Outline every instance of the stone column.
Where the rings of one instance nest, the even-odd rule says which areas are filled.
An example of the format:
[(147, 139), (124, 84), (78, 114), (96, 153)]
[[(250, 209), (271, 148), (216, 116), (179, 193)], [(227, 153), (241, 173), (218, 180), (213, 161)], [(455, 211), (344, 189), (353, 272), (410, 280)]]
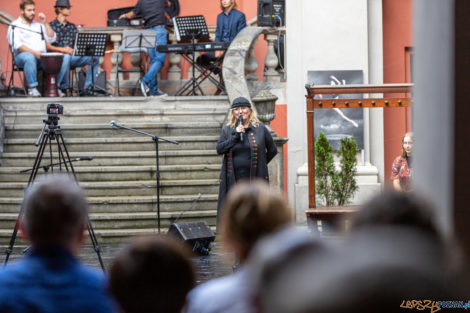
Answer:
[[(176, 81), (181, 79), (182, 76), (181, 69), (179, 66), (181, 62), (181, 58), (180, 54), (174, 53), (170, 53), (168, 58), (170, 65), (170, 66), (168, 70), (168, 80), (172, 81)], [(177, 42), (176, 38), (173, 32), (169, 34), (169, 39), (171, 44), (176, 44)]]
[[(122, 63), (123, 59), (122, 53), (118, 52), (114, 52), (111, 57), (111, 62), (114, 66), (111, 71), (110, 78), (111, 81), (115, 81), (116, 73)], [(122, 34), (110, 34), (110, 39), (113, 44), (113, 50), (118, 50), (121, 44), (122, 38)], [(120, 75), (119, 80), (122, 81), (123, 79), (122, 73), (120, 73)]]
[(269, 82), (280, 82), (280, 75), (276, 70), (277, 65), (278, 67), (278, 59), (274, 51), (274, 41), (278, 38), (277, 34), (271, 33), (267, 33), (263, 36), (268, 43), (268, 49), (267, 54), (265, 58), (265, 65), (267, 68), (266, 72), (264, 74), (264, 81)]
[(129, 75), (129, 80), (134, 82), (140, 79), (140, 73), (139, 73), (142, 60), (141, 52), (137, 52), (139, 53), (131, 53), (130, 57), (130, 61), (132, 65), (132, 70), (135, 70), (135, 72), (130, 72)]
[(247, 74), (246, 76), (246, 80), (249, 81), (256, 81), (259, 79), (258, 78), (255, 73), (258, 68), (258, 63), (254, 55), (254, 47), (258, 40), (254, 40), (249, 50), (248, 55), (245, 62), (245, 70)]

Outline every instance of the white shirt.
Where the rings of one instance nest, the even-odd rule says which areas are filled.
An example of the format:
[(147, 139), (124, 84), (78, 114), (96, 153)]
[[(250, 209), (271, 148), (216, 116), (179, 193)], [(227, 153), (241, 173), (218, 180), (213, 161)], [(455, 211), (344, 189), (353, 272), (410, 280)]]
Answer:
[(210, 280), (194, 288), (187, 296), (186, 306), (183, 310), (184, 313), (255, 313), (259, 311), (255, 304), (254, 297), (255, 293), (253, 285), (246, 267), (241, 266), (236, 272), (230, 275)]
[[(19, 54), (18, 49), (23, 45), (35, 51), (46, 52), (46, 41), (51, 43), (56, 41), (56, 34), (52, 37), (48, 37), (46, 29), (44, 25), (38, 22), (34, 21), (30, 24), (27, 23), (20, 17), (14, 21), (12, 25), (19, 26), (14, 28), (14, 37), (13, 35), (12, 26), (9, 26), (7, 36), (8, 41), (10, 45), (13, 49), (15, 54)], [(28, 29), (39, 33), (30, 32), (24, 29)], [(41, 31), (45, 35), (41, 37)]]

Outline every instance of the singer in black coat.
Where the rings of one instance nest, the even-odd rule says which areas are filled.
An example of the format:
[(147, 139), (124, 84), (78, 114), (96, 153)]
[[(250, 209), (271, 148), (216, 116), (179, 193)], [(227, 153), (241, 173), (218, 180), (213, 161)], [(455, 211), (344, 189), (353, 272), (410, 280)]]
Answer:
[(257, 119), (256, 113), (251, 110), (251, 105), (247, 99), (241, 97), (234, 100), (228, 119), (229, 123), (223, 128), (216, 147), (217, 153), (224, 156), (219, 180), (220, 184), (218, 201), (217, 220), (218, 225), (221, 212), (221, 207), (226, 195), (232, 186), (239, 180), (244, 179), (260, 178), (269, 182), (268, 167), (268, 163), (277, 155), (277, 149), (269, 130)]

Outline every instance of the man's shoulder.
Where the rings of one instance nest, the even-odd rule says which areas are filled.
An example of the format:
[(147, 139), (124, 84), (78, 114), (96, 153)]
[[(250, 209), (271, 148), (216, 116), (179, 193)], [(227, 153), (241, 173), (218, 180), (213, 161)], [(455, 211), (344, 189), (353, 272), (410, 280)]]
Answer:
[(53, 20), (49, 22), (49, 23), (51, 27), (56, 26), (57, 26), (61, 23), (57, 20), (57, 18)]
[[(28, 26), (27, 23), (25, 23), (21, 17), (21, 16), (19, 17), (11, 23), (11, 25), (21, 27), (26, 27)], [(34, 22), (30, 25), (34, 25), (32, 24), (36, 21), (32, 21)]]
[(16, 19), (12, 22), (11, 21), (11, 25), (15, 25), (16, 26), (21, 24), (22, 22), (22, 21), (21, 17), (19, 17)]

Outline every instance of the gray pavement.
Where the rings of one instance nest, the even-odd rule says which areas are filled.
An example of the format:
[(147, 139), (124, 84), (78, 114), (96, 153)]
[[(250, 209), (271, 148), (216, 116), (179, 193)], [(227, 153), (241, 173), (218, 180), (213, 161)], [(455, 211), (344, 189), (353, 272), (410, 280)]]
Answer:
[[(215, 242), (211, 244), (212, 249), (208, 256), (195, 255), (192, 258), (197, 275), (197, 283), (205, 282), (210, 279), (226, 275), (232, 273), (232, 267), (234, 263), (234, 259), (233, 255), (223, 250), (221, 242)], [(110, 268), (112, 261), (119, 251), (123, 248), (125, 244), (108, 244), (106, 245), (100, 245), (101, 256), (106, 269)], [(94, 250), (92, 244), (84, 246), (79, 255), (79, 259), (86, 264), (95, 267), (100, 268), (100, 265), (97, 254)], [(26, 246), (15, 246), (11, 255), (10, 254), (9, 263), (14, 262), (23, 257), (23, 252)], [(6, 256), (5, 251), (7, 246), (0, 246), (0, 258), (1, 264), (3, 264)]]

